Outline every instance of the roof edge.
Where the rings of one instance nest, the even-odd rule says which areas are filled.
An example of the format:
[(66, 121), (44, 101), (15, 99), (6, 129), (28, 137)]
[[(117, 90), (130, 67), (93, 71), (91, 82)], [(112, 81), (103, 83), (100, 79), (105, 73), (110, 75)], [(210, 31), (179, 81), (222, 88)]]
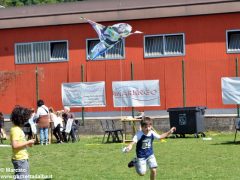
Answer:
[(201, 3), (189, 5), (177, 5), (165, 6), (147, 7), (127, 9), (109, 9), (101, 10), (97, 9), (94, 11), (77, 12), (75, 11), (69, 12), (65, 11), (59, 14), (55, 12), (48, 14), (37, 15), (21, 16), (14, 18), (9, 17), (7, 18), (1, 17), (1, 9), (0, 12), (0, 29), (15, 28), (27, 27), (46, 26), (56, 25), (73, 24), (86, 23), (85, 21), (79, 20), (81, 16), (91, 19), (97, 22), (108, 21), (121, 21), (143, 19), (155, 18), (178, 17), (184, 16), (203, 15), (211, 14), (228, 13), (233, 13), (240, 12), (240, 1), (222, 1), (217, 3)]

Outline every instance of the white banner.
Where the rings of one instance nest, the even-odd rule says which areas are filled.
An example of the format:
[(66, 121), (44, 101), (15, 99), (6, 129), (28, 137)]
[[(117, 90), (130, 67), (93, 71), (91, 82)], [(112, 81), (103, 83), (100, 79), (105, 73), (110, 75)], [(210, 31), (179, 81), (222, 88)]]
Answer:
[(106, 106), (105, 93), (105, 82), (101, 81), (102, 82), (89, 82), (69, 83), (63, 83), (62, 86), (62, 101), (64, 106), (77, 107), (101, 107)]
[(240, 104), (240, 78), (238, 77), (234, 77), (228, 78), (230, 77), (225, 77), (221, 79), (222, 87), (222, 95), (223, 103), (226, 104)]
[(159, 80), (142, 80), (140, 81), (118, 81), (112, 82), (113, 96), (114, 107), (134, 107), (153, 106), (160, 106), (160, 95), (159, 84)]

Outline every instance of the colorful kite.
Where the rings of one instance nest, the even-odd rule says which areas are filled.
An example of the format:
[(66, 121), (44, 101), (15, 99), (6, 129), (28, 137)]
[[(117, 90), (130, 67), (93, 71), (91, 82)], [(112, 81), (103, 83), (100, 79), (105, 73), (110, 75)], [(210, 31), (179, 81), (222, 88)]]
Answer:
[(83, 19), (90, 23), (96, 32), (97, 32), (100, 42), (94, 46), (94, 47), (90, 52), (88, 58), (91, 60), (93, 60), (98, 56), (102, 54), (113, 47), (118, 43), (122, 41), (122, 40), (130, 35), (135, 34), (139, 34), (143, 32), (139, 31), (136, 31), (132, 33), (131, 34), (132, 28), (129, 24), (125, 23), (121, 23), (115, 24), (111, 26), (107, 26), (107, 27), (103, 25), (90, 20), (86, 18), (81, 17), (81, 19)]

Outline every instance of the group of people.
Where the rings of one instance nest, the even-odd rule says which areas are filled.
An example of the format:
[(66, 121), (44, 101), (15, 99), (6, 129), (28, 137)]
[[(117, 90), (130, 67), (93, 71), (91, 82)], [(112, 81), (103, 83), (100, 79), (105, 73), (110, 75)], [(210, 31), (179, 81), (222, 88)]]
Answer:
[(49, 138), (48, 136), (49, 132), (49, 128), (50, 122), (52, 122), (53, 134), (55, 137), (57, 141), (57, 143), (67, 142), (68, 141), (67, 136), (68, 133), (72, 139), (72, 143), (76, 141), (76, 137), (75, 132), (77, 129), (77, 125), (78, 125), (74, 119), (74, 115), (70, 112), (70, 108), (68, 107), (64, 107), (64, 110), (59, 111), (55, 112), (53, 108), (49, 106), (49, 108), (45, 105), (43, 100), (38, 100), (37, 103), (37, 108), (36, 114), (32, 108), (31, 112), (31, 116), (28, 121), (28, 122), (25, 123), (25, 127), (27, 125), (31, 127), (31, 132), (35, 137), (37, 134), (37, 129), (39, 129), (40, 139), (40, 144), (43, 145), (47, 145), (49, 142)]
[(53, 133), (59, 143), (66, 140), (64, 137), (64, 127), (65, 129), (65, 134), (68, 130), (72, 138), (73, 142), (76, 141), (76, 136), (70, 131), (74, 131), (75, 122), (74, 119), (74, 115), (70, 111), (70, 107), (64, 107), (64, 110), (58, 112), (54, 112), (53, 108), (49, 108), (44, 105), (44, 100), (38, 100), (37, 104), (38, 108), (36, 114), (33, 109), (31, 109), (17, 105), (13, 110), (10, 116), (10, 120), (12, 121), (13, 125), (10, 130), (10, 139), (12, 147), (12, 162), (13, 166), (16, 171), (15, 171), (14, 179), (30, 179), (29, 165), (27, 147), (31, 147), (35, 142), (35, 138), (27, 140), (25, 134), (23, 130), (26, 123), (29, 123), (33, 132), (36, 133), (36, 125), (33, 124), (38, 124), (39, 128), (40, 136), (40, 144), (48, 144), (48, 133), (49, 121), (52, 121), (54, 126)]
[[(76, 132), (78, 128), (79, 124), (77, 120), (75, 120), (74, 114), (70, 112), (70, 108), (65, 106), (63, 110), (57, 111), (55, 112), (53, 108), (52, 107), (48, 108), (44, 103), (45, 102), (41, 99), (37, 101), (37, 109), (36, 114), (34, 108), (29, 109), (30, 111), (30, 116), (28, 120), (29, 121), (24, 122), (23, 127), (23, 132), (28, 135), (30, 135), (29, 137), (37, 138), (38, 131), (39, 129), (40, 139), (40, 143), (41, 145), (45, 145), (49, 144), (49, 130), (50, 122), (52, 122), (53, 135), (54, 135), (58, 143), (68, 142), (69, 141), (71, 137), (72, 142), (76, 142)], [(6, 140), (7, 138), (6, 133), (4, 129), (4, 117), (2, 112), (0, 112), (0, 132), (1, 138)], [(69, 134), (69, 138), (67, 138), (67, 134)]]
[(50, 119), (53, 123), (54, 129), (53, 128), (53, 133), (57, 141), (57, 143), (67, 142), (68, 141), (67, 136), (68, 133), (73, 143), (74, 142), (76, 141), (76, 132), (79, 125), (77, 120), (74, 120), (74, 114), (71, 113), (69, 107), (64, 107), (64, 110), (55, 112), (53, 108), (51, 106), (49, 109), (50, 115)]
[[(153, 140), (165, 138), (172, 134), (177, 129), (173, 126), (169, 131), (164, 133), (160, 135), (153, 131), (152, 124), (152, 120), (148, 117), (143, 117), (141, 121), (141, 128), (133, 138), (133, 140), (128, 146), (124, 148), (124, 152), (128, 152), (132, 149), (134, 144), (136, 144), (136, 156), (133, 160), (129, 162), (128, 167), (135, 167), (138, 174), (142, 176), (145, 175), (148, 166), (151, 172), (150, 177), (151, 180), (155, 180), (156, 178), (157, 163), (153, 151)], [(14, 125), (10, 131), (10, 139), (12, 146), (13, 155), (12, 156), (12, 162), (15, 170), (21, 169), (25, 171), (15, 171), (15, 179), (29, 179), (29, 163), (28, 158), (27, 147), (31, 147), (35, 143), (35, 139), (26, 140), (25, 135), (22, 128), (27, 121), (33, 117), (33, 110), (20, 106), (16, 106), (13, 110), (11, 114), (10, 118)], [(41, 118), (47, 114), (50, 114), (50, 117), (53, 121), (55, 129), (55, 133), (58, 138), (61, 139), (61, 125), (62, 121), (57, 118), (61, 116), (57, 113), (55, 114), (52, 108), (47, 109), (43, 102), (39, 101), (38, 108), (36, 115)], [(62, 115), (64, 123), (69, 123), (65, 122), (74, 117), (70, 114), (67, 107)], [(47, 142), (47, 131), (48, 131), (46, 127), (41, 127), (40, 134), (42, 134), (42, 142)]]

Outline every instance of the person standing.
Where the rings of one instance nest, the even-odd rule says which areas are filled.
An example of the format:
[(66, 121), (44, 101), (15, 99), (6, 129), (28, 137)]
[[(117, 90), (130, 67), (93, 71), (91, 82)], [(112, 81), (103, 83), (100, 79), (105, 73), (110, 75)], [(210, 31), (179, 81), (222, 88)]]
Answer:
[(12, 163), (14, 167), (15, 177), (15, 179), (20, 180), (28, 180), (30, 179), (29, 175), (29, 162), (28, 160), (29, 158), (27, 150), (27, 147), (32, 147), (33, 143), (34, 145), (35, 140), (33, 139), (26, 141), (24, 132), (23, 132), (22, 128), (25, 122), (27, 122), (31, 115), (31, 110), (20, 106), (16, 106), (13, 110), (11, 114), (10, 118), (14, 125), (11, 129), (10, 132), (10, 139), (12, 147), (12, 153), (13, 151), (12, 158)]
[(38, 118), (38, 123), (40, 134), (40, 144), (43, 145), (43, 144), (47, 145), (49, 143), (48, 140), (48, 136), (49, 120), (49, 110), (47, 106), (45, 106), (44, 101), (40, 99), (40, 100), (37, 101), (37, 107), (38, 107), (37, 109), (36, 118)]

